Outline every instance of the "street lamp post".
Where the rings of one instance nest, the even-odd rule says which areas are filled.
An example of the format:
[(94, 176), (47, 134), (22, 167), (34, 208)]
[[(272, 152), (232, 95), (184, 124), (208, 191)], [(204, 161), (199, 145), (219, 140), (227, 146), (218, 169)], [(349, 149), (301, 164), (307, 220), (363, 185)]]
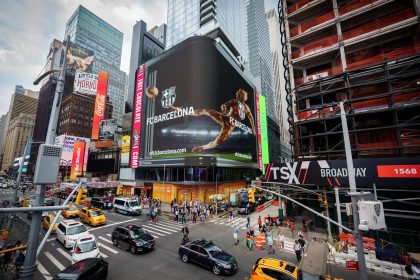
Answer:
[(340, 109), (340, 115), (342, 124), (343, 136), (344, 140), (349, 182), (351, 199), (353, 216), (355, 239), (356, 237), (356, 244), (357, 254), (359, 265), (359, 279), (363, 280), (367, 280), (367, 274), (366, 265), (363, 246), (363, 241), (361, 233), (358, 228), (359, 222), (358, 210), (357, 201), (357, 197), (359, 194), (357, 191), (354, 170), (348, 129), (345, 110), (344, 109), (344, 103), (340, 101), (339, 105)]

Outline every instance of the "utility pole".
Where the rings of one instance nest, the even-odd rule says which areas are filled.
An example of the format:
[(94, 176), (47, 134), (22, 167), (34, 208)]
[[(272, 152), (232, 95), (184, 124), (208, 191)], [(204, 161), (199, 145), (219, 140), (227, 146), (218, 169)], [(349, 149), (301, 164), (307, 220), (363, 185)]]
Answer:
[[(20, 273), (20, 279), (27, 280), (33, 280), (33, 275), (37, 268), (36, 262), (39, 234), (42, 216), (42, 211), (33, 211), (29, 234), (28, 235), (28, 247), (24, 263)], [(66, 42), (64, 60), (57, 83), (51, 112), (45, 144), (54, 144), (60, 109), (62, 93), (64, 88), (65, 72), (70, 37), (68, 35)], [(37, 185), (35, 206), (41, 206), (44, 204), (46, 185), (44, 184)]]
[[(324, 202), (326, 217), (330, 218), (329, 217), (329, 210), (327, 197), (325, 187), (324, 189), (324, 198), (325, 198)], [(327, 219), (327, 226), (328, 238), (328, 242), (332, 243), (333, 240), (331, 230), (331, 225), (329, 221)], [(340, 222), (339, 222), (340, 224), (342, 223)]]
[(344, 102), (339, 102), (340, 109), (340, 113), (342, 125), (346, 156), (348, 175), (349, 180), (350, 192), (352, 207), (354, 227), (354, 231), (356, 240), (356, 244), (357, 254), (359, 266), (359, 279), (363, 280), (367, 280), (367, 274), (365, 258), (364, 253), (362, 236), (360, 230), (358, 229), (359, 221), (357, 201), (357, 197), (359, 194), (357, 191), (354, 170), (348, 129), (345, 110), (344, 109)]
[[(337, 217), (339, 223), (342, 224), (341, 211), (340, 201), (339, 194), (338, 186), (336, 186), (334, 187), (336, 203)], [(342, 228), (339, 227), (339, 233), (343, 233)]]

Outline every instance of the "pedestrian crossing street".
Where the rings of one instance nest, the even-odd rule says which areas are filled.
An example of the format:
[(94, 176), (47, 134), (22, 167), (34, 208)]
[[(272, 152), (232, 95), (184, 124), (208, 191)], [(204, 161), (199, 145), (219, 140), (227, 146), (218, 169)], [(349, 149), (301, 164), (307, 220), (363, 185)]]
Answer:
[[(42, 277), (36, 278), (34, 279), (42, 279), (50, 280), (58, 273), (71, 265), (71, 252), (63, 247), (55, 238), (51, 238), (47, 241), (55, 241), (50, 245), (52, 245), (48, 251), (43, 252), (37, 262), (38, 270)], [(176, 233), (180, 233), (184, 225), (178, 222), (168, 221), (159, 221), (155, 224), (148, 222), (140, 224), (144, 230), (145, 230), (155, 238), (157, 243), (159, 238), (162, 238)], [(118, 256), (119, 253), (123, 252), (123, 249), (114, 246), (112, 242), (110, 233), (106, 233), (95, 234), (95, 230), (102, 230), (105, 226), (92, 228), (87, 226), (90, 233), (94, 234), (96, 236), (101, 255), (104, 259), (114, 256)], [(117, 226), (118, 222), (114, 224), (110, 224), (107, 226)], [(193, 223), (187, 223), (189, 228)], [(109, 231), (111, 233), (114, 227)], [(128, 251), (124, 253), (130, 254)]]
[[(229, 217), (218, 217), (214, 219), (209, 221), (209, 222), (214, 224), (227, 226), (232, 228), (236, 226), (240, 229), (239, 234), (240, 235), (241, 235), (241, 231), (242, 229), (242, 234), (243, 236), (246, 232), (247, 217), (235, 217), (232, 219), (227, 218)], [(290, 238), (285, 237), (284, 251), (286, 251), (290, 253), (294, 253), (293, 244), (294, 244), (294, 240)], [(258, 220), (256, 219), (252, 220), (251, 218), (250, 226), (254, 229), (256, 237), (259, 233), (259, 231)], [(279, 250), (279, 246), (275, 246), (278, 244), (276, 240), (277, 236), (276, 234), (274, 237), (273, 235), (274, 243), (275, 247), (274, 245), (275, 250)], [(232, 229), (232, 233), (233, 235), (233, 231)]]

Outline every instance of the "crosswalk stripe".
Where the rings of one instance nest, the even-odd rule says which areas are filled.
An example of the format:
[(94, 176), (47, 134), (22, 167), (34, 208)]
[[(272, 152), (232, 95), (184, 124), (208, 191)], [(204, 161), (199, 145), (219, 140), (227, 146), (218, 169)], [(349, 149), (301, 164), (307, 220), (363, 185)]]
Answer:
[[(161, 229), (149, 226), (143, 225), (143, 227), (145, 227), (154, 231), (151, 232), (155, 231), (163, 233), (163, 234), (167, 234), (169, 235), (173, 233), (171, 232), (167, 232)], [(166, 235), (162, 235), (164, 236)]]
[(100, 251), (100, 256), (101, 254), (102, 258), (106, 258), (109, 257), (105, 254), (101, 252)]
[(228, 225), (233, 225), (239, 222), (242, 222), (243, 220), (243, 218), (234, 218), (234, 219), (230, 221), (227, 223), (224, 224)]
[(171, 227), (178, 229), (180, 229), (185, 225), (176, 224), (164, 221), (160, 221), (157, 223), (166, 225), (168, 226)]
[(61, 248), (57, 248), (57, 251), (60, 253), (66, 258), (71, 261), (72, 261), (72, 259), (68, 253), (64, 250)]
[(234, 218), (232, 219), (227, 219), (222, 221), (220, 220), (214, 223), (217, 224), (227, 224), (240, 219), (242, 218)]
[(164, 226), (163, 226), (156, 224), (150, 224), (148, 225), (154, 228), (166, 230), (170, 232), (178, 232), (178, 230), (167, 228)]
[(101, 243), (98, 243), (99, 246), (104, 248), (109, 251), (115, 254), (119, 253), (119, 252)]
[(65, 269), (65, 266), (64, 266), (53, 256), (52, 255), (50, 252), (45, 252), (45, 256), (61, 271)]
[(110, 234), (109, 234), (105, 234), (109, 237), (113, 236)]
[(37, 261), (37, 266), (39, 271), (43, 276), (46, 280), (51, 280), (52, 278), (48, 271), (46, 269), (41, 263)]
[(165, 236), (167, 235), (154, 231), (154, 229), (151, 229), (147, 226), (143, 225), (143, 227), (145, 227), (148, 233), (150, 232), (157, 235), (161, 236)]
[(98, 237), (98, 238), (110, 244), (113, 244), (112, 241), (109, 240), (101, 236)]

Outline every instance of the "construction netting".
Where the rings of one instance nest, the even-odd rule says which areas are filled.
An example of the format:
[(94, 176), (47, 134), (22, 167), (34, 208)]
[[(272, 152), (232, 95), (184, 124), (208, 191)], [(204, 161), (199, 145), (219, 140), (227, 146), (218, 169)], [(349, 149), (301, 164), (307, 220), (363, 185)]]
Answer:
[(293, 37), (302, 33), (306, 31), (311, 28), (326, 22), (330, 20), (334, 19), (334, 12), (332, 11), (327, 13), (326, 13), (318, 17), (309, 19), (298, 25), (290, 29), (290, 36)]
[(294, 59), (304, 55), (307, 55), (309, 53), (316, 52), (316, 51), (333, 45), (337, 43), (338, 43), (338, 39), (337, 34), (335, 34), (312, 42), (297, 50), (292, 52), (292, 58)]
[(345, 4), (339, 7), (339, 14), (342, 15), (357, 9), (362, 7), (373, 3), (379, 1), (377, 0), (354, 0), (352, 1), (346, 2)]

